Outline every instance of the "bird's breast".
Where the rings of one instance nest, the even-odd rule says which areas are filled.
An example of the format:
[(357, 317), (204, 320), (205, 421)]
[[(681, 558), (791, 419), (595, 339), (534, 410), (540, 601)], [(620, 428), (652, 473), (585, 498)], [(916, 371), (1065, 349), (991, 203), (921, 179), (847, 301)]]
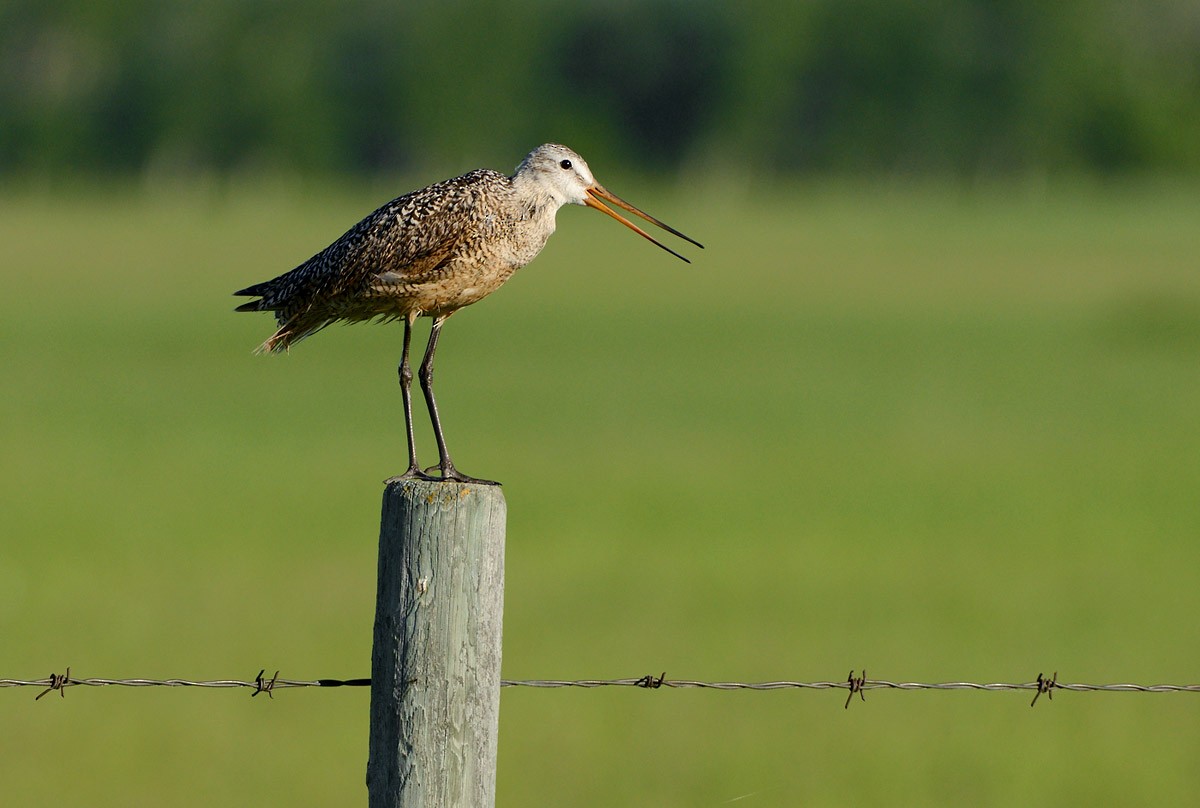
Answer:
[(555, 217), (553, 211), (539, 211), (536, 215), (513, 222), (504, 239), (509, 249), (507, 257), (516, 268), (526, 265), (534, 259), (542, 250), (555, 229)]
[(403, 268), (379, 273), (373, 278), (371, 293), (378, 305), (400, 312), (416, 312), (433, 315), (448, 313), (477, 302), (495, 291), (518, 269), (532, 261), (541, 251), (555, 228), (554, 213), (540, 210), (528, 211), (497, 209), (478, 213), (450, 253), (435, 266), (423, 272), (416, 272)]

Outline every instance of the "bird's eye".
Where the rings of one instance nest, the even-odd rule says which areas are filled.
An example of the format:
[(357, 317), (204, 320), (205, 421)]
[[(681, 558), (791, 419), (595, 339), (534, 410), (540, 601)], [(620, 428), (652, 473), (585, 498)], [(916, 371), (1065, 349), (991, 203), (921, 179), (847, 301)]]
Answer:
[(572, 164), (570, 160), (564, 158), (560, 163), (561, 169), (568, 170), (572, 168)]

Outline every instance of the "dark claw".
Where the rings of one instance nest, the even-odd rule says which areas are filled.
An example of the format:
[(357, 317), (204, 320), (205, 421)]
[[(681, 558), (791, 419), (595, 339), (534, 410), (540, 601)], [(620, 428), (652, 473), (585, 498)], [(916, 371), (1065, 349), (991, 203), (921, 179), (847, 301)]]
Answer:
[(437, 470), (441, 472), (441, 477), (425, 476), (424, 479), (439, 481), (452, 481), (462, 483), (488, 485), (502, 485), (499, 482), (490, 480), (475, 478), (464, 474), (460, 472), (451, 464), (432, 466), (424, 470), (423, 474), (428, 476), (430, 472)]
[(409, 480), (436, 481), (440, 478), (430, 476), (426, 472), (415, 466), (410, 466), (410, 468), (402, 474), (389, 479), (389, 481), (402, 480)]

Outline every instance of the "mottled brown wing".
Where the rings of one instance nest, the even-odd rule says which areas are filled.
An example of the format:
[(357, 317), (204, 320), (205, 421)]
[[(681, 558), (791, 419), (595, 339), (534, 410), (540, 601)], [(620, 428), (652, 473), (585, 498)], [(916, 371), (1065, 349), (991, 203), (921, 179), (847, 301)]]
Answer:
[(365, 220), (366, 227), (359, 242), (348, 256), (352, 268), (345, 275), (346, 286), (341, 289), (362, 291), (363, 285), (413, 283), (428, 279), (455, 257), (461, 245), (478, 230), (477, 207), (481, 185), (494, 180), (490, 175), (501, 176), (489, 171), (476, 171), (469, 174), (424, 188), (399, 198), (381, 208)]
[(269, 281), (240, 290), (236, 295), (259, 296), (263, 299), (239, 306), (239, 310), (275, 310), (282, 322), (300, 310), (311, 312), (326, 303), (335, 311), (348, 295), (365, 294), (380, 275), (387, 275), (392, 283), (418, 280), (435, 272), (453, 256), (457, 247), (472, 231), (481, 186), (506, 182), (504, 176), (489, 170), (480, 170), (400, 196), (365, 217), (336, 241), (294, 269)]

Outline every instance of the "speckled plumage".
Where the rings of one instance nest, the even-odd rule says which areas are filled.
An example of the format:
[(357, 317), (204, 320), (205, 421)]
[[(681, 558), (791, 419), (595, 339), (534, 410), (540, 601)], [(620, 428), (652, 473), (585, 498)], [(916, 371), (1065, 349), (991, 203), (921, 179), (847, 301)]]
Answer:
[(412, 323), (422, 315), (435, 319), (420, 377), (438, 441), (443, 479), (471, 480), (456, 472), (445, 449), (432, 392), (432, 359), (441, 325), (454, 311), (476, 302), (498, 289), (516, 270), (533, 260), (554, 231), (556, 211), (564, 204), (586, 205), (605, 212), (672, 254), (687, 260), (599, 202), (605, 199), (693, 243), (698, 243), (617, 198), (596, 182), (583, 158), (565, 146), (547, 143), (528, 154), (511, 177), (485, 168), (399, 196), (367, 216), (332, 244), (289, 272), (234, 293), (259, 298), (237, 307), (237, 311), (274, 311), (278, 328), (259, 350), (279, 352), (334, 322), (402, 319), (405, 324), (404, 352), (400, 370), (409, 440), (410, 468), (406, 476), (424, 476), (415, 463), (409, 390), (408, 349)]
[(513, 179), (485, 168), (403, 195), (374, 211), (329, 246), (296, 268), (272, 280), (243, 289), (235, 294), (260, 296), (259, 300), (238, 307), (239, 311), (275, 311), (279, 329), (261, 348), (278, 352), (333, 322), (421, 316), (443, 316), (484, 298), (538, 254), (554, 229), (557, 206), (552, 200), (518, 196)]

